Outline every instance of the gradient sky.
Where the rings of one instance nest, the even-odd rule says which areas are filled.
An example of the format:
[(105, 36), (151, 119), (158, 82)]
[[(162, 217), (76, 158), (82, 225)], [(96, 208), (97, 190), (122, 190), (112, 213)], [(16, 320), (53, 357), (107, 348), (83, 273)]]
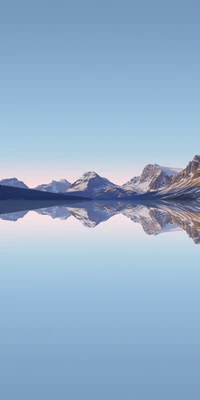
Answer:
[(66, 1), (36, 0), (31, 2), (26, 0), (11, 1), (0, 4), (0, 111), (1, 157), (0, 178), (16, 176), (31, 186), (57, 179), (64, 178), (74, 182), (86, 170), (93, 170), (117, 183), (123, 183), (140, 172), (144, 165), (155, 162), (164, 165), (184, 167), (194, 155), (200, 153), (199, 133), (200, 129), (200, 77), (200, 5), (198, 1), (138, 1), (90, 0)]

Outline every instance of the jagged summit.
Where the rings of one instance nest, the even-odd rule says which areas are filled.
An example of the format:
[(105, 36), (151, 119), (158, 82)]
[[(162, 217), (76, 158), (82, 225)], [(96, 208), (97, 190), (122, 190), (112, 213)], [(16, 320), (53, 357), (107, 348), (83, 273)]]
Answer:
[(52, 180), (52, 182), (66, 183), (70, 184), (71, 186), (71, 183), (65, 179), (61, 179), (58, 181)]
[(113, 188), (117, 186), (111, 182), (107, 179), (102, 177), (95, 172), (93, 171), (89, 171), (84, 173), (81, 177), (72, 184), (68, 190), (68, 192), (79, 192), (83, 193), (88, 196), (94, 196), (97, 191), (100, 190), (105, 190), (109, 188)]
[(192, 161), (190, 162), (189, 163), (187, 167), (188, 168), (189, 168), (191, 172), (193, 172), (197, 170), (198, 169), (200, 169), (200, 155), (195, 155)]
[(122, 186), (123, 188), (130, 193), (136, 193), (140, 194), (154, 191), (159, 190), (170, 185), (172, 181), (174, 176), (176, 176), (181, 169), (170, 168), (161, 166), (157, 164), (149, 164), (144, 167), (142, 174), (138, 177), (135, 177)]
[(100, 174), (99, 176), (95, 171), (88, 171), (84, 173), (83, 174), (82, 176), (89, 179), (100, 178)]
[[(104, 199), (115, 200), (113, 199), (131, 198), (140, 195), (148, 194), (150, 198), (157, 196), (161, 197), (186, 196), (192, 198), (200, 198), (200, 155), (195, 155), (193, 159), (188, 164), (184, 169), (163, 166), (155, 163), (146, 165), (140, 176), (134, 177), (122, 186), (117, 185), (110, 181), (106, 178), (102, 177), (94, 171), (87, 171), (78, 179), (72, 184), (65, 179), (62, 179), (58, 181), (54, 180), (50, 183), (37, 186), (36, 189), (42, 191), (54, 193), (68, 193), (85, 197), (97, 199)], [(4, 179), (0, 181), (0, 185), (17, 187), (18, 188), (28, 189), (28, 186), (14, 177), (9, 179)]]
[(166, 193), (166, 197), (190, 196), (192, 198), (199, 198), (200, 196), (200, 155), (195, 155), (192, 161), (189, 162), (186, 168), (181, 171), (172, 181), (172, 184), (167, 187), (163, 192), (162, 194), (165, 195)]
[(172, 175), (175, 176), (183, 170), (183, 168), (178, 168), (168, 167), (162, 166), (158, 164), (154, 164), (157, 168), (161, 170), (168, 175)]
[(78, 192), (87, 197), (91, 197), (97, 199), (110, 199), (123, 198), (127, 197), (127, 194), (123, 188), (117, 185), (93, 171), (89, 171), (84, 173), (78, 180), (74, 182), (68, 190), (67, 193), (72, 192)]

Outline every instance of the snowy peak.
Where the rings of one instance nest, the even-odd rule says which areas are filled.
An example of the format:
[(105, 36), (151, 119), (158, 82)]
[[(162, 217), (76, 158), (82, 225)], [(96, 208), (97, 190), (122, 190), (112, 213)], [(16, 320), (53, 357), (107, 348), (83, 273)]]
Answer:
[(172, 183), (172, 184), (163, 191), (163, 195), (167, 194), (166, 195), (166, 197), (190, 196), (190, 197), (195, 199), (196, 198), (200, 197), (200, 157), (199, 155), (195, 155), (192, 161), (189, 162), (186, 168), (181, 171), (177, 176), (173, 178)]
[(118, 186), (116, 185), (115, 185), (107, 179), (99, 176), (98, 174), (93, 171), (89, 171), (89, 172), (84, 173), (78, 180), (74, 182), (68, 190), (68, 192), (79, 192), (83, 193), (88, 196), (92, 196), (95, 195), (96, 191), (100, 190), (104, 190), (108, 188), (113, 188)]
[[(61, 183), (71, 185), (71, 183), (65, 179), (61, 179), (60, 181), (59, 179), (58, 183)], [(57, 182), (57, 181), (53, 180), (52, 183), (53, 183)]]
[[(200, 155), (195, 155), (192, 161), (190, 161), (185, 169), (168, 167), (157, 164), (149, 164), (145, 166), (140, 176), (136, 176), (123, 185), (121, 186), (117, 185), (105, 178), (100, 176), (94, 171), (85, 172), (81, 177), (72, 184), (65, 179), (57, 181), (54, 180), (50, 183), (37, 186), (36, 189), (41, 191), (53, 193), (68, 193), (94, 199), (107, 200), (121, 199), (146, 194), (150, 196), (168, 197), (175, 194), (176, 196), (185, 195), (195, 198), (200, 198)], [(28, 189), (28, 186), (16, 178), (12, 178), (10, 179), (4, 179), (0, 181), (0, 185), (10, 186), (18, 188)]]
[(189, 162), (188, 166), (186, 168), (186, 173), (193, 173), (198, 170), (200, 169), (200, 156), (198, 155), (196, 155), (191, 162)]
[(193, 161), (195, 161), (200, 162), (200, 155), (195, 155), (193, 159)]
[(114, 184), (107, 179), (102, 177), (95, 172), (93, 171), (88, 171), (90, 172), (85, 172), (79, 180), (75, 182), (75, 183), (79, 181), (90, 182), (91, 180), (93, 184), (98, 183), (98, 184), (101, 183), (105, 185), (113, 185), (114, 187)]
[(81, 176), (85, 179), (89, 179), (87, 180), (91, 179), (100, 178), (100, 177), (96, 172), (92, 171), (87, 171), (89, 172), (86, 172)]
[(44, 184), (40, 185), (35, 188), (37, 190), (54, 193), (65, 193), (67, 190), (71, 185), (66, 179), (62, 179), (58, 181), (53, 180), (52, 182), (48, 184)]
[(181, 171), (173, 181), (173, 184), (179, 183), (181, 181), (185, 180), (185, 181), (189, 179), (190, 180), (193, 178), (199, 177), (200, 171), (200, 156), (198, 155), (196, 155), (193, 159), (193, 160), (189, 162), (186, 168)]
[(142, 182), (146, 182), (147, 180), (157, 178), (157, 176), (163, 171), (154, 164), (148, 164), (144, 169), (140, 177), (140, 181)]
[(7, 178), (9, 179), (4, 179), (0, 181), (0, 185), (8, 186), (13, 187), (21, 188), (24, 189), (28, 189), (28, 186), (22, 181), (20, 181), (16, 178)]
[(183, 169), (184, 168), (176, 168), (161, 166), (157, 164), (153, 164), (160, 170), (162, 170), (165, 174), (170, 175), (177, 176), (179, 172), (180, 173)]
[(148, 164), (143, 170), (142, 174), (138, 177), (133, 178), (125, 184), (123, 185), (124, 189), (128, 191), (130, 194), (133, 193), (140, 194), (160, 190), (170, 185), (173, 179), (173, 177), (177, 175), (181, 169), (170, 168), (161, 166), (157, 164)]

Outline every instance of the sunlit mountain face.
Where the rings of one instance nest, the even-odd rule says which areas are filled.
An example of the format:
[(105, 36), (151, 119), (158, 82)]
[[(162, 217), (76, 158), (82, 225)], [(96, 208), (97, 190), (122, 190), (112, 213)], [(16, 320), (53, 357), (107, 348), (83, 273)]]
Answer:
[(5, 179), (0, 182), (0, 199), (7, 198), (46, 199), (52, 195), (57, 196), (71, 196), (99, 200), (130, 200), (134, 198), (147, 198), (145, 199), (156, 198), (168, 199), (175, 198), (181, 200), (185, 199), (192, 200), (200, 199), (200, 155), (195, 155), (192, 161), (189, 162), (185, 169), (162, 166), (157, 164), (149, 164), (145, 166), (140, 176), (135, 176), (121, 186), (114, 183), (92, 171), (86, 172), (78, 179), (73, 184), (64, 178), (59, 181), (53, 180), (51, 183), (39, 185), (34, 190), (29, 188), (25, 183), (15, 178)]

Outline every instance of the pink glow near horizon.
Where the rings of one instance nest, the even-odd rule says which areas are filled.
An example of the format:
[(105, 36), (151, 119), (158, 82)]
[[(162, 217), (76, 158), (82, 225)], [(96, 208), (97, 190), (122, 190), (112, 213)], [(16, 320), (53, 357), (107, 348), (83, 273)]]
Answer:
[[(59, 181), (61, 179), (66, 179), (70, 182), (73, 183), (83, 175), (83, 173), (89, 171), (89, 169), (83, 169), (84, 170), (79, 169), (68, 172), (70, 173), (65, 173), (62, 171), (68, 169), (66, 168), (62, 170), (60, 168), (53, 171), (52, 169), (46, 173), (43, 168), (41, 174), (38, 170), (36, 171), (30, 170), (26, 170), (19, 168), (11, 168), (1, 171), (0, 180), (8, 178), (14, 178), (14, 177), (28, 185), (31, 189), (41, 184), (49, 183), (53, 180)], [(121, 185), (125, 183), (132, 178), (137, 175), (141, 174), (142, 169), (141, 167), (133, 168), (132, 171), (124, 170), (124, 169), (120, 171), (120, 166), (118, 170), (114, 171), (114, 170), (109, 171), (109, 169), (101, 168), (96, 168), (90, 169), (95, 171), (99, 175), (108, 179), (112, 182)]]
[[(69, 217), (67, 220), (53, 219), (48, 215), (40, 215), (34, 210), (28, 212), (23, 218), (14, 223), (13, 221), (5, 220), (0, 220), (0, 226), (4, 233), (4, 239), (14, 237), (16, 242), (20, 244), (25, 242), (32, 241), (32, 239), (37, 233), (37, 237), (43, 239), (45, 234), (46, 239), (54, 236), (57, 238), (66, 238), (69, 233), (70, 237), (75, 239), (74, 246), (76, 246), (76, 240), (81, 237), (81, 239), (84, 232), (84, 239), (103, 234), (105, 239), (106, 235), (109, 241), (113, 241), (118, 236), (126, 237), (127, 233), (130, 241), (134, 237), (134, 243), (142, 236), (143, 240), (150, 241), (156, 238), (154, 235), (146, 235), (141, 224), (134, 222), (126, 216), (122, 214), (118, 214), (112, 217), (108, 220), (101, 223), (94, 228), (85, 227), (80, 221), (73, 216)], [(166, 240), (173, 241), (181, 235), (186, 235), (185, 230), (177, 230), (171, 235), (172, 232), (165, 232), (164, 239), (166, 244)], [(163, 239), (163, 235), (155, 236), (158, 241)], [(136, 234), (136, 236), (131, 236)]]
[[(13, 233), (25, 232), (26, 237), (31, 236), (34, 232), (38, 232), (39, 235), (43, 235), (44, 233), (48, 234), (52, 231), (48, 230), (53, 226), (55, 232), (59, 232), (64, 231), (77, 234), (77, 228), (79, 228), (80, 235), (82, 231), (87, 235), (94, 235), (93, 231), (98, 235), (98, 231), (102, 231), (106, 233), (110, 232), (115, 233), (119, 230), (120, 232), (125, 231), (123, 232), (131, 231), (129, 232), (137, 231), (137, 234), (145, 235), (142, 226), (138, 223), (133, 222), (129, 218), (122, 214), (117, 214), (113, 216), (108, 220), (101, 223), (94, 228), (90, 228), (86, 227), (77, 219), (73, 215), (66, 220), (62, 220), (58, 218), (54, 219), (48, 215), (41, 215), (34, 210), (30, 210), (25, 216), (17, 221), (17, 223), (13, 223), (13, 221), (5, 220), (0, 220), (0, 226), (4, 228), (4, 233), (8, 232), (9, 233), (11, 229)], [(29, 227), (28, 231), (23, 229), (28, 226)]]

